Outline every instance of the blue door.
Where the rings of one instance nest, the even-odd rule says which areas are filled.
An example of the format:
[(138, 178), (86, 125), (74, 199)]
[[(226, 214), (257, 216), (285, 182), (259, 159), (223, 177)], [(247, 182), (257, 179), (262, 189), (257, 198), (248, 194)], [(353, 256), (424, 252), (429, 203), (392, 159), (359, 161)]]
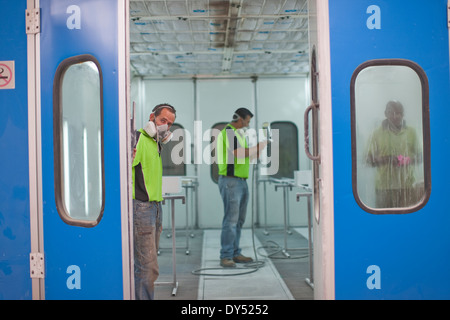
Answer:
[(448, 161), (450, 154), (450, 131), (448, 125), (450, 99), (449, 74), (449, 47), (446, 0), (427, 1), (375, 0), (329, 1), (333, 121), (335, 240), (335, 287), (336, 299), (450, 299), (450, 275), (448, 268), (450, 261), (450, 214), (447, 203), (449, 178)]
[(0, 41), (2, 45), (0, 49), (0, 148), (2, 155), (0, 159), (0, 299), (32, 299), (31, 280), (29, 271), (30, 237), (29, 177), (28, 172), (28, 120), (27, 61), (27, 36), (25, 32), (25, 19), (26, 1), (16, 1), (0, 0), (0, 10), (5, 13), (0, 30)]
[(118, 1), (104, 0), (41, 0), (41, 42), (42, 149), (43, 195), (43, 223), (46, 272), (45, 283), (45, 299), (122, 299), (124, 295), (122, 252), (119, 137), (119, 97), (118, 26), (119, 8)]

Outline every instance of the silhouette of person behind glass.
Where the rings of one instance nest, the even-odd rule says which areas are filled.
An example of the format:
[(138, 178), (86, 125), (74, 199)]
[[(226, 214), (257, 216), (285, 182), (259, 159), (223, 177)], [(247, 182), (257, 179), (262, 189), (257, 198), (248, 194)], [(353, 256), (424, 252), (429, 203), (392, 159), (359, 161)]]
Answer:
[(369, 165), (377, 168), (375, 184), (376, 196), (376, 208), (397, 208), (408, 207), (416, 203), (416, 199), (414, 187), (415, 180), (414, 171), (414, 164), (421, 162), (421, 154), (415, 129), (406, 125), (404, 118), (404, 106), (398, 101), (389, 101), (386, 106), (385, 113), (386, 118), (380, 127), (374, 131), (370, 139), (366, 160)]

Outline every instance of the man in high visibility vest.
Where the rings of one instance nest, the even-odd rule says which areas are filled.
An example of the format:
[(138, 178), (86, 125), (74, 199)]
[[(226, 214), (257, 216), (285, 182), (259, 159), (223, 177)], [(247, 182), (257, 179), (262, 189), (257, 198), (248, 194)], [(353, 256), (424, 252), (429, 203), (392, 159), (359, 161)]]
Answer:
[(220, 261), (220, 265), (225, 268), (236, 267), (236, 263), (244, 263), (253, 262), (252, 258), (241, 255), (241, 249), (239, 246), (241, 233), (241, 229), (245, 221), (249, 193), (247, 183), (247, 179), (249, 175), (249, 170), (250, 158), (259, 157), (260, 151), (264, 149), (268, 143), (268, 140), (260, 142), (255, 146), (249, 149), (245, 136), (245, 131), (248, 127), (253, 114), (247, 108), (241, 108), (235, 111), (232, 121), (221, 131), (217, 138), (217, 157), (219, 172), (219, 178), (218, 182), (219, 188), (224, 204), (224, 216), (222, 224), (221, 242)]
[(133, 186), (132, 193), (133, 199), (134, 243), (135, 295), (137, 300), (154, 300), (154, 283), (159, 275), (159, 270), (157, 258), (157, 253), (162, 226), (162, 170), (161, 145), (166, 143), (173, 137), (169, 130), (176, 118), (176, 112), (174, 107), (168, 104), (160, 104), (154, 108), (145, 127), (138, 131), (139, 138), (134, 150), (132, 168), (132, 180)]

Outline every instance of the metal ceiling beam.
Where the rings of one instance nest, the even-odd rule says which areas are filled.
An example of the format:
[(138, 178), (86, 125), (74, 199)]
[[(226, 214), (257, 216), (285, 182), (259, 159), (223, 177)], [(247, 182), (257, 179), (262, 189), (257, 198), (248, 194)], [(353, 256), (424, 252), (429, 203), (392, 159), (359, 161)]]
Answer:
[(216, 20), (223, 19), (221, 20), (230, 19), (238, 20), (249, 19), (278, 19), (282, 18), (289, 19), (308, 19), (308, 14), (300, 13), (302, 14), (290, 14), (268, 15), (248, 15), (244, 14), (238, 17), (233, 18), (229, 18), (229, 17), (225, 15), (209, 16), (185, 16), (181, 15), (171, 16), (145, 16), (139, 15), (131, 16), (131, 21), (166, 21), (189, 20)]
[[(248, 73), (247, 74), (233, 75), (213, 75), (209, 74), (201, 75), (192, 75), (162, 76), (156, 75), (158, 76), (144, 76), (142, 80), (159, 80), (157, 81), (166, 80), (177, 80), (196, 79), (200, 80), (221, 79), (250, 79), (256, 76), (256, 74)], [(303, 73), (291, 74), (282, 73), (262, 75), (257, 75), (259, 79), (284, 78), (303, 78), (308, 77), (309, 74), (307, 72)]]
[[(217, 55), (222, 54), (222, 52), (200, 51), (196, 51), (195, 53), (191, 52), (184, 53), (179, 51), (168, 51), (164, 52), (131, 52), (130, 55), (133, 56), (145, 56), (168, 55), (182, 55), (186, 54), (191, 55)], [(226, 56), (231, 56), (234, 54), (240, 54), (238, 55), (247, 54), (278, 54), (289, 53), (293, 54), (297, 53), (302, 54), (306, 51), (298, 50), (249, 50), (247, 51), (238, 51), (228, 52), (223, 55)], [(224, 51), (228, 49), (226, 48)]]
[[(170, 30), (166, 31), (162, 30), (158, 30), (158, 34), (170, 34), (175, 32), (178, 34), (188, 33), (197, 34), (205, 33), (206, 34), (210, 34), (212, 30), (200, 30), (196, 31), (188, 30)], [(266, 31), (273, 33), (280, 32), (304, 32), (308, 31), (308, 28), (293, 28), (291, 29), (272, 29)], [(258, 30), (242, 29), (241, 28), (238, 32), (246, 33), (251, 32), (258, 32)], [(131, 30), (131, 33), (140, 34), (145, 34), (145, 31), (144, 33), (140, 32), (132, 32)], [(215, 31), (213, 32), (220, 33), (226, 33), (226, 31)]]
[(237, 32), (237, 25), (241, 10), (243, 0), (238, 1), (230, 1), (230, 5), (228, 11), (229, 15), (227, 20), (227, 24), (225, 40), (224, 45), (225, 47), (223, 51), (222, 72), (225, 73), (229, 73), (231, 69), (232, 60), (233, 56), (235, 40)]

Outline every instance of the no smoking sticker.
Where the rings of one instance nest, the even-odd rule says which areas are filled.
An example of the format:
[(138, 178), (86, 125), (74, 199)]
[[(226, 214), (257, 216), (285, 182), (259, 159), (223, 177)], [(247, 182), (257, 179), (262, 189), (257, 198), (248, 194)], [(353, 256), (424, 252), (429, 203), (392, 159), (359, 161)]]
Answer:
[(14, 61), (0, 61), (0, 90), (3, 89), (15, 89), (15, 82)]

